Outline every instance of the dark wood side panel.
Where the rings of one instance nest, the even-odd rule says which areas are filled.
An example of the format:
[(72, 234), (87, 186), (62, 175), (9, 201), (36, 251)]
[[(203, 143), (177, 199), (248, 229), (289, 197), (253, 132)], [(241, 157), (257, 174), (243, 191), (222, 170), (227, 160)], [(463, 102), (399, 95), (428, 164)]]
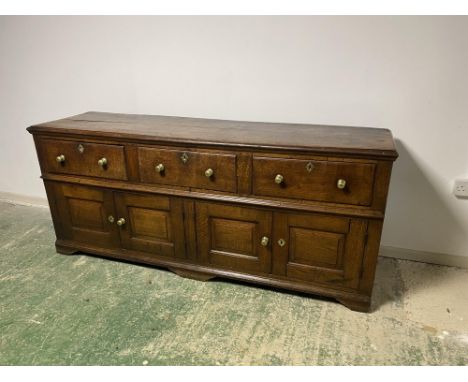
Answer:
[(380, 242), (383, 224), (383, 220), (370, 220), (368, 228), (366, 244), (364, 254), (362, 266), (362, 275), (359, 287), (361, 291), (370, 296), (373, 288), (375, 274), (380, 246)]
[(65, 235), (62, 229), (62, 224), (59, 212), (58, 199), (59, 198), (56, 194), (56, 182), (44, 180), (44, 184), (45, 188), (49, 206), (51, 212), (53, 224), (57, 239), (58, 238), (65, 238)]
[(372, 206), (373, 209), (381, 211), (385, 211), (387, 200), (390, 181), (393, 163), (394, 162), (388, 161), (379, 161), (376, 167), (375, 181), (374, 188), (374, 198)]

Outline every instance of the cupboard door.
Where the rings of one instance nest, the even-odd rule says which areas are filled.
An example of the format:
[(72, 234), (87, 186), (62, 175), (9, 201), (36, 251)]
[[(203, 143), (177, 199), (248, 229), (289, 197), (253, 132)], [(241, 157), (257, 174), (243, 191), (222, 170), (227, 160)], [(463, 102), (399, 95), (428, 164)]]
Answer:
[(367, 225), (366, 220), (343, 217), (338, 217), (315, 214), (299, 214), (275, 213), (275, 233), (273, 273), (285, 276), (292, 279), (330, 284), (350, 288), (358, 288), (364, 248)]
[(64, 239), (71, 240), (105, 248), (115, 248), (119, 246), (119, 235), (115, 225), (110, 221), (114, 215), (114, 208), (112, 195), (112, 191), (105, 190), (97, 188), (75, 185), (59, 183), (55, 183), (52, 188), (55, 195), (57, 206), (57, 210), (60, 220), (58, 224)]
[(271, 250), (270, 242), (272, 227), (272, 213), (264, 210), (220, 204), (214, 204), (202, 202), (196, 202), (196, 225), (199, 254), (199, 258), (202, 263), (209, 264), (242, 272), (269, 273), (271, 269)]
[(120, 193), (115, 193), (116, 212), (117, 211), (116, 221), (119, 225), (122, 248), (133, 250), (152, 253), (158, 255), (173, 257), (185, 257), (185, 242), (184, 235), (182, 202), (178, 199), (164, 196), (127, 193)]

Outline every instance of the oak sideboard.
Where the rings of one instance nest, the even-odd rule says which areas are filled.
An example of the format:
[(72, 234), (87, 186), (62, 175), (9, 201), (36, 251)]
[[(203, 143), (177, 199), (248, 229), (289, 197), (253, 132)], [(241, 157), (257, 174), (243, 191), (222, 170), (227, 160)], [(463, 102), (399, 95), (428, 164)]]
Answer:
[(241, 280), (262, 285), (332, 297), (353, 310), (369, 311), (392, 166), (397, 154), (391, 132), (386, 129), (297, 124), (246, 122), (176, 117), (88, 112), (77, 116), (31, 126), (27, 129), (33, 135), (56, 234), (56, 251), (62, 254), (80, 252), (167, 268), (182, 276), (203, 280), (219, 277)]

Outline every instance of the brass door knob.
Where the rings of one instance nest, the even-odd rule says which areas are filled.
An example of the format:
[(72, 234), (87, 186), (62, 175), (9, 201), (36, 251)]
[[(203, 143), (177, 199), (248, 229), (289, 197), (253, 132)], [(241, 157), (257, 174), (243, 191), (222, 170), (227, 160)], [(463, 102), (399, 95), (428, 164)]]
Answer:
[(277, 174), (275, 177), (275, 183), (279, 184), (283, 183), (284, 179), (284, 178), (281, 174)]
[(269, 238), (265, 236), (263, 237), (262, 237), (261, 241), (261, 245), (265, 247), (268, 246), (269, 240)]
[(281, 247), (283, 247), (286, 243), (287, 242), (283, 239), (281, 237), (278, 241), (278, 245)]
[(163, 172), (164, 172), (165, 168), (165, 167), (162, 163), (160, 164), (159, 164), (155, 166), (155, 170), (160, 173)]
[(98, 160), (98, 165), (101, 167), (105, 167), (108, 163), (107, 159), (104, 157)]
[(125, 225), (126, 222), (124, 218), (119, 218), (121, 219), (118, 219), (116, 223), (118, 226), (122, 226)]
[(56, 161), (59, 163), (61, 163), (65, 162), (65, 156), (62, 154), (56, 157)]
[(340, 189), (344, 189), (346, 186), (346, 180), (342, 179), (339, 179), (337, 182), (337, 188)]
[(214, 174), (214, 173), (213, 169), (209, 168), (205, 171), (205, 176), (209, 178), (213, 176)]

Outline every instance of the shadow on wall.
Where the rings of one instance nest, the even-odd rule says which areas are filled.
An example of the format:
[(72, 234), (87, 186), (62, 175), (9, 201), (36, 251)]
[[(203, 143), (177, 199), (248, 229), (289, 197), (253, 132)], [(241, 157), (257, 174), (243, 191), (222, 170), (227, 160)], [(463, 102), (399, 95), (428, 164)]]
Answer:
[(456, 254), (453, 250), (456, 246), (455, 242), (465, 237), (468, 233), (464, 231), (463, 225), (443, 198), (440, 193), (431, 182), (429, 178), (405, 144), (401, 140), (395, 139), (399, 157), (395, 163), (390, 186), (390, 190), (382, 239), (382, 244), (394, 247), (428, 252)]

